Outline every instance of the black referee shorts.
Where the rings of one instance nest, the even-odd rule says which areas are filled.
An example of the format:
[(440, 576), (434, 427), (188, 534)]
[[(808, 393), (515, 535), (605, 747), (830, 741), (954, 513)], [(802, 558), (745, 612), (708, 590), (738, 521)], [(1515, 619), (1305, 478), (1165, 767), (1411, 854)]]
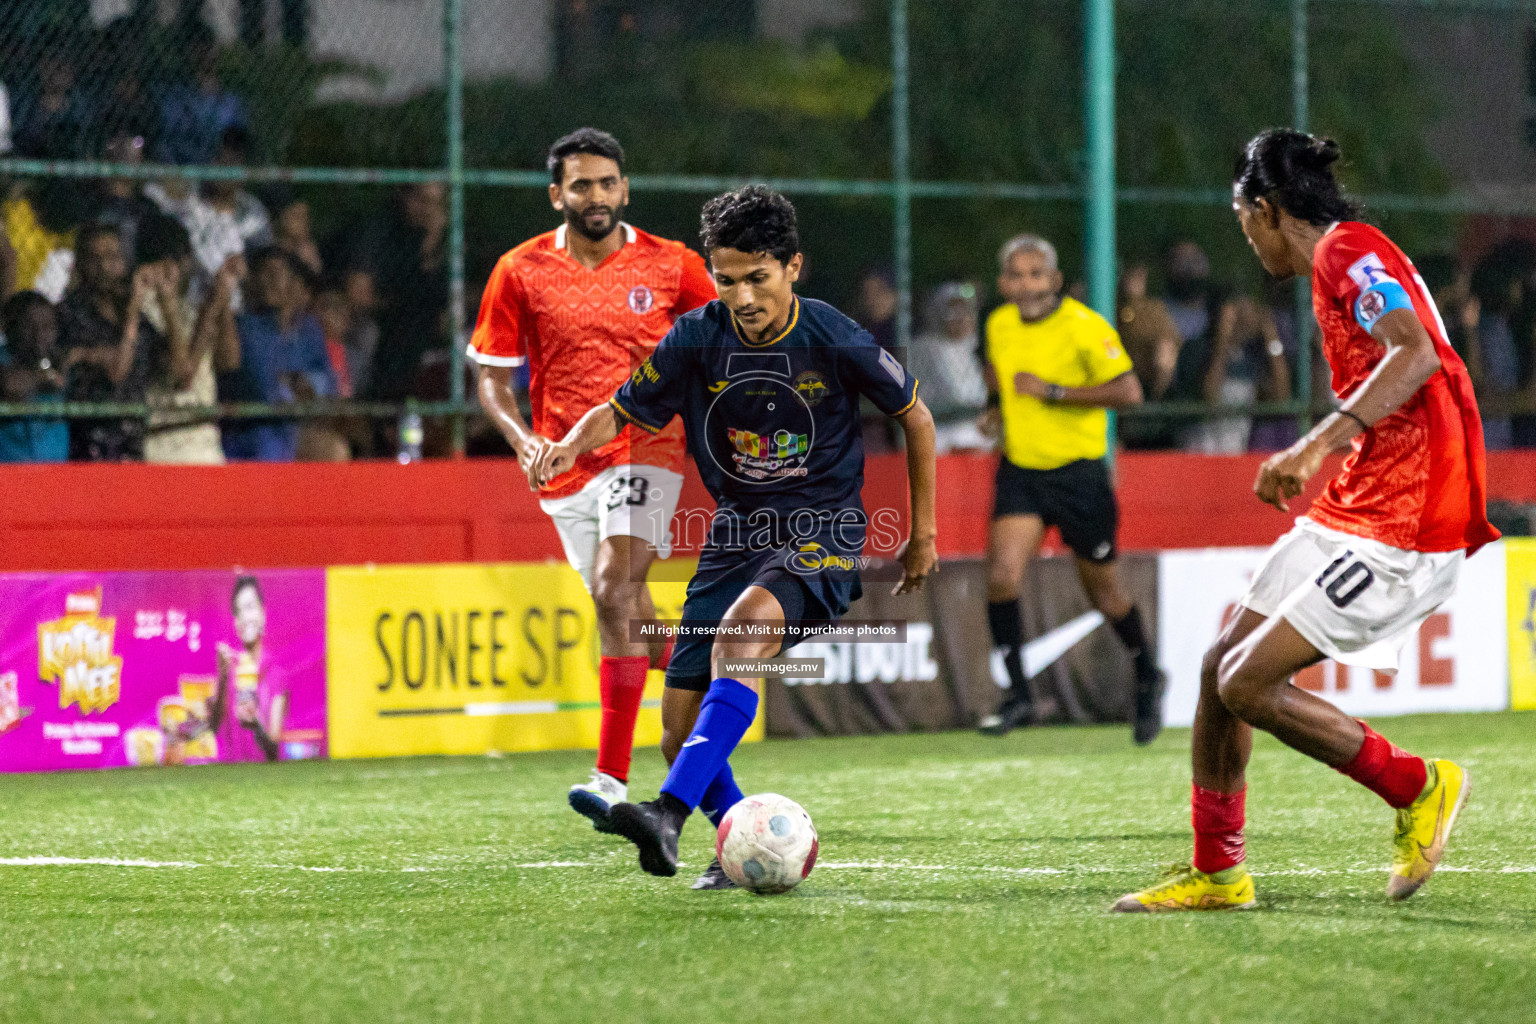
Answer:
[(1118, 506), (1103, 460), (1078, 460), (1055, 469), (1041, 470), (1020, 468), (1004, 457), (999, 462), (995, 484), (993, 519), (1014, 515), (1039, 516), (1047, 527), (1057, 526), (1064, 542), (1078, 558), (1097, 564), (1113, 562), (1117, 555)]

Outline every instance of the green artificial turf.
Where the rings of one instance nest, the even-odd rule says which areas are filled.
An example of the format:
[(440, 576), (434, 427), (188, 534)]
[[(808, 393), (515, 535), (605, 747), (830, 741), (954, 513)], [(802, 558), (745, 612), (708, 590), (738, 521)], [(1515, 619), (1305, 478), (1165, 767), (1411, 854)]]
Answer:
[[(0, 1021), (675, 1021), (679, 1022), (1188, 1021), (1529, 1021), (1536, 1018), (1536, 714), (1417, 717), (1377, 723), (1407, 749), (1457, 758), (1472, 771), (1475, 788), (1442, 870), (1408, 905), (1388, 905), (1383, 896), (1393, 814), (1356, 784), (1261, 737), (1250, 774), (1248, 845), (1262, 909), (1247, 914), (1111, 916), (1104, 910), (1119, 894), (1153, 880), (1160, 864), (1189, 857), (1187, 731), (1171, 731), (1147, 750), (1132, 748), (1125, 728), (1044, 729), (995, 740), (964, 734), (764, 743), (740, 751), (734, 764), (745, 791), (781, 791), (805, 804), (820, 828), (821, 865), (797, 891), (782, 897), (690, 892), (687, 881), (709, 860), (710, 829), (697, 817), (683, 835), (683, 873), (668, 881), (641, 875), (626, 844), (598, 834), (565, 807), (564, 792), (591, 764), (587, 753), (162, 769), (0, 779), (0, 857), (132, 858), (193, 866), (0, 865)], [(661, 774), (658, 753), (637, 754), (636, 796), (652, 796)]]

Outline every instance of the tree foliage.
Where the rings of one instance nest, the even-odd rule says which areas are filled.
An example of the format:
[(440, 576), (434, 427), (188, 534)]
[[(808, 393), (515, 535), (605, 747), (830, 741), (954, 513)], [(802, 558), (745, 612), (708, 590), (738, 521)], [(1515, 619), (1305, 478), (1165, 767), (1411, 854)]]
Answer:
[[(466, 90), (466, 153), (471, 167), (539, 167), (549, 141), (580, 123), (604, 126), (624, 140), (634, 172), (882, 179), (890, 174), (890, 50), (887, 0), (864, 0), (854, 21), (796, 47), (763, 40), (623, 41), (599, 74), (528, 84), (508, 79), (474, 83)], [(913, 174), (920, 179), (1075, 185), (1082, 179), (1084, 81), (1081, 3), (1061, 0), (912, 0), (909, 10)], [(1240, 144), (1261, 128), (1291, 121), (1290, 5), (1271, 0), (1186, 0), (1177, 4), (1124, 0), (1117, 5), (1118, 178), (1122, 186), (1225, 191)], [(1312, 127), (1337, 136), (1345, 150), (1347, 184), (1364, 191), (1436, 194), (1448, 186), (1421, 134), (1433, 112), (1391, 23), (1370, 5), (1314, 5), (1311, 36)], [(958, 276), (990, 280), (992, 255), (1003, 238), (1022, 229), (1041, 231), (1059, 240), (1070, 277), (1081, 268), (1081, 205), (1074, 201), (921, 200), (914, 207), (916, 273), (920, 285)], [(440, 94), (426, 94), (389, 108), (343, 103), (310, 110), (293, 130), (287, 158), (309, 164), (423, 165), (440, 163), (444, 152)], [(799, 197), (812, 270), (811, 291), (846, 302), (857, 266), (891, 259), (891, 214), (885, 201)], [(1193, 236), (1210, 249), (1219, 274), (1237, 283), (1257, 281), (1257, 269), (1220, 197), (1211, 203), (1121, 204), (1121, 252), (1130, 258), (1154, 258), (1174, 239)], [(471, 247), (493, 254), (552, 221), (544, 196), (502, 191), (472, 196)], [(635, 218), (648, 226), (692, 240), (701, 195), (637, 194)], [(1441, 247), (1445, 220), (1415, 216), (1386, 222), (1412, 251)]]

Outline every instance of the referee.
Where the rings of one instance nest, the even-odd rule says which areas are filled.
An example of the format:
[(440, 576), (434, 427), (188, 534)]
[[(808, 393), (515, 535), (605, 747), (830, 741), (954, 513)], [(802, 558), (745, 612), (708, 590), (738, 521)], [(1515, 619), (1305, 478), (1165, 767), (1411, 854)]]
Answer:
[(1046, 529), (1054, 525), (1075, 556), (1079, 576), (1092, 605), (1104, 615), (1135, 661), (1134, 741), (1148, 744), (1160, 732), (1162, 679), (1139, 612), (1126, 593), (1116, 566), (1118, 509), (1104, 461), (1107, 444), (1107, 409), (1140, 405), (1142, 389), (1114, 328), (1094, 311), (1061, 292), (1063, 281), (1054, 247), (1042, 237), (1021, 234), (1005, 243), (999, 254), (999, 290), (1007, 301), (987, 318), (984, 343), (989, 406), (985, 417), (995, 429), (1000, 414), (1003, 441), (988, 541), (988, 620), (993, 647), (1005, 666), (1011, 687), (995, 714), (983, 719), (982, 732), (998, 736), (1033, 720), (1034, 710), (1022, 664), (1022, 630), (1018, 598), (1028, 560), (1039, 552)]

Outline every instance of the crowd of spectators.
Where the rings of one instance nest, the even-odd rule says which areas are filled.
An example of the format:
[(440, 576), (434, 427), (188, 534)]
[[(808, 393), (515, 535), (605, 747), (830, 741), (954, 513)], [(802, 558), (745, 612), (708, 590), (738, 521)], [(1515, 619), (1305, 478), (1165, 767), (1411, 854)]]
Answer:
[(1536, 307), (1536, 243), (1513, 237), (1492, 247), (1470, 268), (1458, 268), (1455, 264), (1436, 262), (1425, 268), (1452, 342), (1467, 364), (1482, 407), (1486, 442), (1491, 449), (1536, 447)]
[[(1252, 406), (1306, 399), (1316, 408), (1332, 400), (1329, 372), (1313, 333), (1309, 380), (1300, 381), (1295, 292), (1289, 282), (1268, 282), (1259, 294), (1244, 294), (1215, 282), (1206, 253), (1192, 240), (1171, 245), (1160, 268), (1132, 262), (1121, 269), (1116, 323), (1147, 402), (1219, 408), (1217, 415), (1127, 415), (1117, 426), (1121, 443), (1132, 449), (1173, 449), (1210, 454), (1280, 451), (1299, 437), (1299, 424), (1292, 415), (1255, 415)], [(1451, 344), (1466, 361), (1482, 406), (1487, 448), (1536, 447), (1536, 243), (1517, 238), (1500, 243), (1464, 267), (1451, 255), (1423, 259), (1421, 268), (1444, 319)], [(929, 296), (907, 358), (940, 425), (940, 449), (988, 449), (992, 443), (969, 429), (984, 405), (977, 327), (980, 321), (979, 287), (966, 281), (943, 284)], [(880, 325), (868, 295), (880, 295), (879, 281), (866, 278), (861, 316), (873, 333)], [(1155, 275), (1162, 279), (1160, 294), (1150, 290)]]
[[(395, 401), (410, 397), (446, 397), (447, 285), (443, 254), (444, 194), (435, 183), (402, 188), (391, 212), (323, 244), (313, 238), (306, 201), (285, 188), (253, 193), (230, 182), (167, 181), (136, 186), (128, 179), (78, 186), (65, 179), (12, 184), (0, 208), (0, 296), (4, 311), (0, 350), (0, 400), (45, 405), (66, 402), (147, 403), (149, 417), (0, 420), (0, 461), (121, 460), (214, 463), (230, 460), (342, 459), (384, 453), (393, 440), (385, 432), (343, 419), (217, 419), (185, 411), (225, 403), (280, 404), (330, 398)], [(244, 130), (231, 128), (220, 145), (221, 159), (236, 159)]]
[[(0, 418), (0, 461), (125, 460), (202, 463), (242, 460), (341, 459), (395, 454), (394, 424), (343, 417), (222, 418), (194, 411), (228, 403), (284, 404), (329, 399), (440, 399), (450, 394), (446, 192), (434, 182), (402, 188), (386, 213), (317, 238), (305, 196), (287, 187), (249, 188), (234, 180), (47, 178), (0, 182), (0, 401), (36, 406), (36, 416)], [(1227, 454), (1279, 450), (1299, 435), (1294, 415), (1254, 416), (1254, 404), (1328, 400), (1327, 368), (1314, 346), (1310, 380), (1299, 381), (1295, 292), (1277, 283), (1251, 295), (1220, 284), (1203, 249), (1187, 239), (1170, 246), (1161, 265), (1130, 263), (1120, 275), (1117, 324), (1148, 402), (1219, 408), (1215, 416), (1124, 416), (1119, 437), (1129, 447)], [(26, 66), (0, 65), (0, 154), (43, 159), (98, 159), (129, 166), (146, 163), (246, 166), (260, 150), (246, 104), (222, 75), (219, 42), (200, 20), (185, 20), (177, 66), (157, 78), (138, 70), (136, 20), (125, 16), (91, 39), (43, 50)], [(1513, 239), (1493, 247), (1468, 267), (1448, 257), (1422, 261), (1454, 345), (1466, 360), (1484, 407), (1488, 447), (1536, 447), (1536, 244)], [(992, 444), (975, 426), (986, 396), (977, 339), (988, 289), (972, 281), (940, 284), (920, 305), (908, 358), (939, 423), (940, 450), (986, 449)], [(898, 296), (892, 271), (876, 265), (860, 274), (855, 298), (860, 320), (884, 347), (896, 349)], [(149, 416), (61, 417), (63, 401), (147, 405)], [(303, 30), (303, 0), (284, 0), (282, 38)], [(84, 66), (114, 68), (98, 82), (81, 76)]]
[[(386, 453), (390, 431), (340, 417), (291, 419), (216, 418), (193, 410), (229, 403), (280, 404), (330, 398), (393, 401), (447, 396), (446, 195), (432, 182), (400, 189), (387, 212), (317, 239), (305, 197), (287, 186), (251, 189), (233, 180), (141, 179), (120, 176), (95, 180), (52, 178), (0, 180), (0, 401), (37, 405), (38, 416), (0, 418), (0, 461), (122, 460), (215, 463), (231, 460), (339, 459)], [(218, 42), (200, 21), (187, 23), (179, 67), (160, 81), (144, 80), (133, 57), (135, 21), (125, 16), (96, 35), (39, 52), (32, 67), (0, 66), (0, 154), (39, 159), (98, 159), (129, 166), (147, 163), (241, 166), (253, 161), (257, 147), (247, 106), (222, 77)], [(48, 408), (67, 401), (147, 405), (149, 416), (61, 417)], [(285, 32), (302, 21), (302, 3), (285, 4)], [(115, 71), (88, 82), (78, 72), (86, 63)]]

